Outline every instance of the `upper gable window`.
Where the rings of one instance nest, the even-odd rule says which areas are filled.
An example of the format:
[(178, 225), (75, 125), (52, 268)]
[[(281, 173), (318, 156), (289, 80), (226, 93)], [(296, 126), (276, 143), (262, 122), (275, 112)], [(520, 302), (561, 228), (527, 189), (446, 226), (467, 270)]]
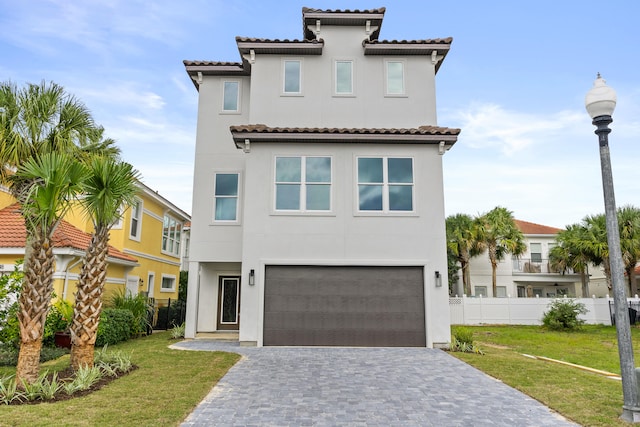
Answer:
[(351, 95), (354, 93), (353, 88), (353, 61), (349, 60), (335, 60), (335, 94), (340, 95)]
[(239, 81), (223, 81), (223, 112), (239, 112), (240, 85)]
[(302, 92), (302, 60), (283, 60), (283, 93), (287, 95), (300, 95)]
[(358, 193), (358, 211), (399, 212), (410, 212), (414, 211), (413, 188), (414, 184), (413, 173), (413, 158), (379, 157), (359, 157), (357, 161)]
[(404, 61), (394, 60), (385, 60), (386, 86), (386, 95), (405, 95), (405, 78), (404, 73), (405, 65)]
[(275, 211), (331, 211), (331, 157), (302, 157), (276, 157), (275, 174)]
[(141, 228), (142, 224), (143, 204), (141, 200), (136, 200), (131, 207), (130, 230), (130, 238), (134, 240), (140, 241)]

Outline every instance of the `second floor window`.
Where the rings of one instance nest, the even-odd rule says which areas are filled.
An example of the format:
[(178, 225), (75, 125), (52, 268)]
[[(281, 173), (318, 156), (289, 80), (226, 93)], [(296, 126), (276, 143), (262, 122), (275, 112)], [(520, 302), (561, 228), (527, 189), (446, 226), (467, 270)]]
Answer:
[(284, 60), (284, 71), (283, 92), (286, 94), (301, 94), (302, 91), (301, 86), (301, 60)]
[(141, 200), (136, 200), (131, 207), (130, 230), (130, 238), (136, 240), (140, 240), (141, 229), (142, 221), (142, 215), (143, 209)]
[(180, 246), (181, 232), (182, 224), (174, 218), (169, 215), (164, 215), (163, 226), (162, 251), (178, 256), (180, 255)]
[(360, 211), (399, 212), (408, 212), (413, 211), (413, 158), (361, 157), (357, 159), (358, 193), (358, 205)]
[(238, 217), (238, 202), (239, 174), (237, 173), (215, 173), (214, 196), (214, 221), (237, 221)]
[(329, 211), (331, 207), (331, 157), (276, 157), (275, 174), (275, 210), (280, 211)]
[(531, 262), (542, 262), (542, 252), (541, 243), (530, 243)]
[(223, 81), (223, 111), (228, 112), (235, 112), (239, 111), (239, 81)]

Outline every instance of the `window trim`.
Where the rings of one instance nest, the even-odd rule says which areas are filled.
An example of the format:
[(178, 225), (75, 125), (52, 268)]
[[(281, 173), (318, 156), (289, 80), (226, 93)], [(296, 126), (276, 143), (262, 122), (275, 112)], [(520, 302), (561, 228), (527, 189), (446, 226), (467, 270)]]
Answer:
[[(211, 223), (215, 225), (239, 225), (241, 222), (241, 213), (242, 189), (243, 177), (241, 171), (235, 170), (215, 170), (213, 174), (213, 199), (211, 219)], [(218, 220), (215, 218), (216, 208), (216, 197), (215, 188), (217, 176), (219, 174), (235, 174), (238, 176), (237, 193), (236, 200), (237, 198), (236, 209), (236, 220)]]
[[(277, 154), (273, 156), (272, 180), (272, 214), (279, 215), (297, 215), (322, 216), (333, 215), (334, 205), (334, 156), (321, 154), (302, 155), (288, 154)], [(301, 164), (300, 199), (300, 205), (301, 209), (277, 209), (276, 205), (277, 201), (277, 189), (278, 181), (276, 181), (277, 158), (301, 158)], [(307, 200), (306, 195), (306, 187), (307, 183), (305, 174), (306, 168), (306, 158), (330, 158), (330, 181), (326, 183), (315, 183), (313, 184), (329, 185), (329, 210), (306, 210), (306, 204)]]
[[(161, 253), (178, 258), (181, 256), (181, 239), (184, 226), (184, 223), (179, 220), (167, 212), (163, 216), (163, 222), (161, 244)], [(165, 217), (169, 219), (169, 234), (165, 236)], [(178, 226), (180, 227), (180, 237), (175, 236)], [(171, 221), (173, 220), (175, 225), (173, 229), (171, 227)], [(166, 249), (171, 246), (173, 248), (172, 250)], [(167, 243), (165, 249), (165, 237)], [(172, 245), (169, 243), (172, 242)], [(171, 237), (173, 233), (173, 237)]]
[[(282, 77), (281, 96), (290, 97), (297, 97), (304, 96), (303, 92), (304, 74), (303, 70), (304, 66), (304, 62), (303, 58), (287, 58), (282, 58)], [(286, 62), (298, 62), (300, 67), (299, 68), (298, 80), (299, 86), (299, 91), (295, 92), (290, 92), (286, 91)]]
[[(164, 292), (168, 293), (177, 291), (176, 290), (176, 275), (166, 274), (164, 273), (161, 275), (160, 292)], [(172, 287), (171, 289), (163, 287), (164, 279), (171, 279), (172, 281)]]
[[(242, 81), (239, 79), (225, 79), (221, 81), (221, 99), (220, 114), (241, 114), (242, 85)], [(236, 103), (236, 110), (230, 110), (225, 109), (225, 87), (226, 83), (236, 83), (238, 86), (237, 96)]]
[[(385, 97), (408, 97), (406, 73), (406, 59), (385, 58), (384, 63), (384, 89)], [(389, 90), (389, 63), (402, 63), (402, 92), (398, 93), (391, 93)]]
[[(140, 242), (141, 241), (142, 227), (142, 223), (144, 214), (144, 201), (139, 198), (135, 198), (135, 202), (130, 206), (129, 231), (129, 239)], [(139, 213), (139, 217), (134, 217), (134, 213), (136, 205), (140, 205)], [(135, 218), (137, 220), (136, 229), (136, 235), (132, 234), (133, 226), (133, 222)]]
[[(418, 216), (416, 193), (416, 177), (415, 156), (409, 155), (354, 155), (354, 166), (353, 170), (354, 176), (354, 216)], [(358, 175), (359, 169), (358, 158), (379, 158), (383, 159), (383, 182), (381, 183), (383, 190), (382, 196), (383, 200), (382, 210), (361, 210), (360, 207), (359, 179)], [(412, 181), (410, 185), (412, 188), (412, 210), (389, 210), (389, 192), (388, 171), (388, 159), (411, 159), (412, 163)], [(393, 185), (399, 184), (409, 186), (409, 183), (390, 183)]]
[[(355, 59), (349, 58), (335, 58), (333, 61), (333, 87), (332, 89), (334, 97), (356, 97), (356, 90), (355, 73), (356, 63)], [(338, 84), (338, 63), (344, 63), (342, 62), (351, 63), (351, 92), (338, 92), (337, 88)]]

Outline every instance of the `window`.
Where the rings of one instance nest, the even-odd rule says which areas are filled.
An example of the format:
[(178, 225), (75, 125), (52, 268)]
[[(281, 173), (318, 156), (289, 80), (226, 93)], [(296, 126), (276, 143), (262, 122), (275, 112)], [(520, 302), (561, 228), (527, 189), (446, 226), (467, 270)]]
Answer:
[(335, 62), (335, 93), (339, 95), (348, 95), (353, 94), (353, 61), (340, 60)]
[(507, 297), (507, 295), (506, 286), (497, 286), (496, 289), (496, 293), (495, 297), (503, 298)]
[(136, 200), (131, 207), (130, 232), (130, 238), (136, 240), (140, 240), (143, 204), (141, 200)]
[(542, 262), (542, 254), (541, 243), (530, 243), (531, 262), (535, 262), (539, 263)]
[(404, 62), (400, 61), (386, 61), (386, 95), (405, 95), (404, 78)]
[(162, 277), (161, 288), (161, 292), (173, 292), (175, 291), (175, 287), (176, 277), (172, 275), (164, 275), (163, 273)]
[(112, 229), (122, 229), (123, 223), (123, 210), (124, 212), (123, 206), (120, 206), (117, 211), (118, 218), (114, 223), (112, 227)]
[(360, 211), (403, 212), (413, 211), (413, 158), (388, 158), (384, 157), (376, 158), (362, 157), (357, 159), (358, 193), (358, 205)]
[(223, 111), (228, 112), (235, 112), (239, 111), (239, 81), (223, 81)]
[(476, 297), (487, 297), (487, 286), (474, 286), (475, 294)]
[(179, 222), (174, 218), (169, 215), (164, 215), (163, 226), (162, 251), (178, 256), (180, 255), (180, 248), (182, 223)]
[(279, 211), (329, 211), (331, 207), (331, 157), (306, 157), (276, 157), (275, 174), (275, 209)]
[(238, 201), (239, 179), (239, 173), (215, 173), (214, 194), (214, 221), (237, 221), (238, 217)]
[(301, 60), (285, 60), (283, 65), (284, 69), (283, 88), (283, 92), (286, 94), (301, 94), (302, 90), (301, 77), (302, 77), (301, 70)]

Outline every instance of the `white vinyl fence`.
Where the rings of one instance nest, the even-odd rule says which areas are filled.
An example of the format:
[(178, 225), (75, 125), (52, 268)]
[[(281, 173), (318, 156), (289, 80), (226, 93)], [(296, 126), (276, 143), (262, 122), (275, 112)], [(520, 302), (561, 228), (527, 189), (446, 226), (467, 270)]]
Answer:
[[(551, 298), (502, 298), (480, 297), (451, 297), (449, 300), (451, 320), (451, 324), (458, 325), (501, 324), (526, 325), (538, 325), (542, 324), (543, 313), (548, 310), (548, 305), (555, 299)], [(584, 304), (588, 313), (579, 317), (589, 324), (597, 324), (612, 325), (609, 304), (612, 298), (576, 298), (575, 301)], [(635, 316), (636, 312), (640, 312), (640, 299), (636, 298), (628, 299), (630, 308), (636, 308), (631, 312)], [(640, 319), (632, 319), (633, 324)], [(613, 310), (613, 303), (610, 308)]]

